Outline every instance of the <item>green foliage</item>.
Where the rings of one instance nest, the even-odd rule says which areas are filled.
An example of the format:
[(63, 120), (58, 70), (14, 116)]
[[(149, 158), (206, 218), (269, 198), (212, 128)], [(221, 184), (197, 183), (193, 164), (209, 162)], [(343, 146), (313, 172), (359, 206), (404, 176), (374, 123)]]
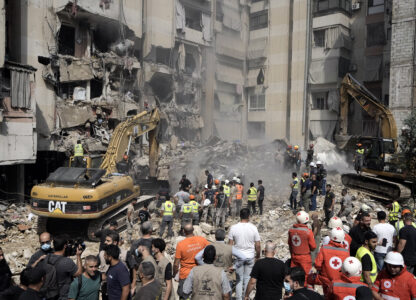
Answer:
[(405, 130), (402, 129), (400, 139), (400, 144), (401, 152), (405, 154), (406, 154), (406, 158), (409, 160), (416, 156), (416, 109), (413, 109), (411, 113), (408, 118), (404, 120), (404, 126)]

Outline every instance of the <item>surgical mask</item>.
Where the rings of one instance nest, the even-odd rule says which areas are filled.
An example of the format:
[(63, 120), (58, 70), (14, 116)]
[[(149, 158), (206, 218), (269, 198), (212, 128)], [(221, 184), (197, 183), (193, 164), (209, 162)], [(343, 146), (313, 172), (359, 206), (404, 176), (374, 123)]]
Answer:
[(47, 252), (51, 249), (51, 245), (50, 243), (46, 243), (41, 245), (41, 249), (45, 252)]
[(284, 282), (284, 288), (286, 292), (290, 293), (292, 290), (292, 289), (289, 282)]
[(135, 249), (135, 253), (137, 257), (139, 257), (139, 253), (138, 249)]

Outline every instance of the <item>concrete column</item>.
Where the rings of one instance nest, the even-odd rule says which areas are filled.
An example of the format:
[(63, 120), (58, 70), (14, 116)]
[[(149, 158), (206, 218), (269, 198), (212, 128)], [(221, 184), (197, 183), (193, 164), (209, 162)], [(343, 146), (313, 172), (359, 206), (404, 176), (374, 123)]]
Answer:
[(18, 201), (21, 203), (23, 203), (25, 199), (24, 197), (25, 191), (25, 168), (24, 164), (19, 164), (21, 165), (16, 166), (17, 170), (17, 179), (18, 177), (16, 189), (18, 194)]

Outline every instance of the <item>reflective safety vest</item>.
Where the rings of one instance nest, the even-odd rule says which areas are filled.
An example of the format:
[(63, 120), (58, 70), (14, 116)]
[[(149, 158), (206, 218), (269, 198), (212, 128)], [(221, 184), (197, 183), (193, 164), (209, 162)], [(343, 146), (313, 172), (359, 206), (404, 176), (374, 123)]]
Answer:
[(74, 147), (74, 156), (82, 156), (84, 155), (83, 150), (83, 146), (80, 144), (76, 144)]
[(165, 201), (164, 208), (163, 216), (172, 216), (173, 214), (173, 203), (170, 201)]
[(224, 190), (224, 194), (228, 197), (230, 197), (231, 189), (229, 186), (225, 185), (223, 185)]
[(364, 149), (357, 149), (356, 152), (357, 154), (362, 155), (364, 154)]
[(298, 177), (295, 177), (294, 180), (295, 183), (292, 189), (294, 190), (298, 190), (299, 188), (299, 181)]
[(237, 188), (236, 197), (237, 200), (242, 200), (243, 196), (243, 185), (239, 184), (237, 184), (236, 187)]
[(316, 247), (316, 245), (313, 233), (306, 225), (300, 224), (296, 224), (291, 228), (289, 229), (288, 238), (288, 242), (290, 246), (291, 255), (303, 255), (310, 254)]
[(198, 213), (199, 205), (199, 203), (194, 200), (192, 200), (189, 202), (192, 206), (192, 212), (194, 213)]
[[(402, 220), (400, 220), (396, 222), (395, 227), (397, 235), (397, 238), (400, 239), (399, 237), (399, 233), (400, 231), (404, 226), (404, 221)], [(416, 229), (416, 225), (413, 221), (412, 223), (413, 227), (415, 227)]]
[(315, 263), (315, 267), (320, 271), (320, 275), (326, 278), (330, 281), (337, 280), (341, 278), (341, 272), (340, 272), (342, 265), (343, 261), (349, 256), (349, 250), (347, 250), (343, 244), (330, 241), (328, 245), (322, 246), (316, 258)]
[(395, 200), (392, 204), (391, 211), (390, 209), (389, 216), (389, 221), (397, 221), (399, 217), (400, 207), (399, 203), (396, 201)]
[(249, 190), (248, 199), (248, 201), (256, 201), (257, 199), (257, 189), (255, 187), (251, 187)]
[(188, 214), (192, 213), (193, 207), (191, 203), (184, 203), (182, 206), (183, 212), (184, 214)]
[(356, 295), (356, 289), (362, 286), (367, 286), (364, 282), (360, 282), (360, 278), (359, 276), (353, 277), (346, 277), (343, 273), (341, 276), (341, 280), (337, 280), (333, 282), (331, 289), (330, 295), (330, 299), (334, 300), (355, 299), (355, 297), (351, 295)]
[[(363, 246), (362, 246), (357, 250), (356, 254), (356, 258), (360, 260), (360, 262), (362, 261), (362, 257), (367, 254), (370, 256), (372, 264), (372, 269), (370, 272), (370, 276), (372, 283), (374, 283), (377, 277), (377, 267), (376, 262), (374, 256), (368, 249)], [(361, 280), (363, 283), (364, 281), (364, 276), (362, 273)]]

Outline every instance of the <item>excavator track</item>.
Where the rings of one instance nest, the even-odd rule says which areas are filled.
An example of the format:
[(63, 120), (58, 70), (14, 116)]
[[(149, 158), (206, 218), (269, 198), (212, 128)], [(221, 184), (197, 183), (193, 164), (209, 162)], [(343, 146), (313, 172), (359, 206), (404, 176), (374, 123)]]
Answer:
[(412, 196), (411, 189), (406, 185), (367, 174), (363, 175), (360, 175), (352, 173), (348, 173), (346, 174), (342, 174), (341, 178), (343, 185), (349, 188), (360, 191), (372, 197), (380, 200), (384, 202), (391, 202), (396, 199), (400, 201), (404, 201), (408, 199)]

